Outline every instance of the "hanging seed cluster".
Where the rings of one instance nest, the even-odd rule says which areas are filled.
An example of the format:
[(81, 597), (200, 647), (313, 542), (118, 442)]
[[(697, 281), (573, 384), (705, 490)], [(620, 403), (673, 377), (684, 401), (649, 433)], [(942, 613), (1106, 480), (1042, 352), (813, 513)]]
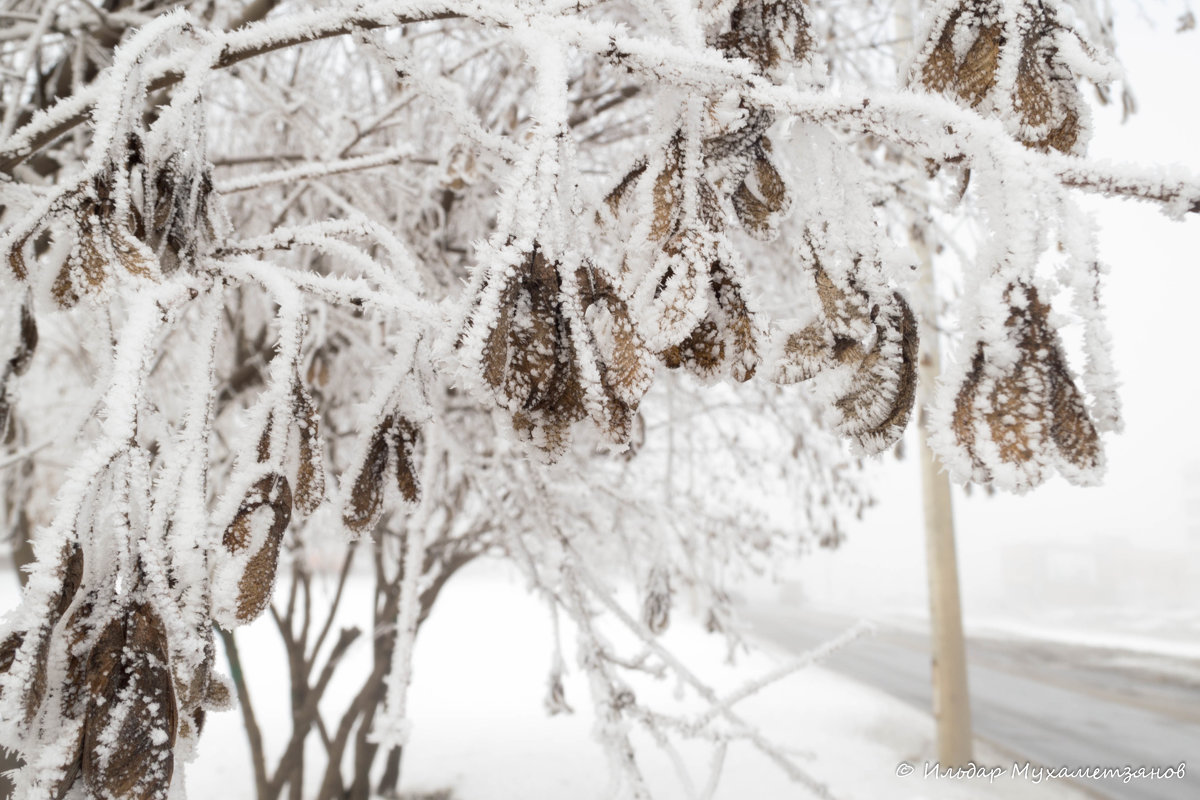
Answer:
[[(1096, 50), (1083, 41), (1077, 32), (1060, 21), (1055, 7), (1040, 0), (1026, 0), (1015, 4), (999, 0), (958, 0), (941, 6), (934, 16), (935, 22), (913, 66), (912, 80), (931, 92), (948, 94), (967, 106), (1002, 119), (1017, 138), (1031, 148), (1072, 153), (1083, 147), (1087, 111), (1077, 81), (1101, 70)], [(1080, 75), (1078, 60), (1068, 63), (1063, 53), (1081, 50), (1096, 63), (1087, 76)]]
[(1009, 312), (1005, 325), (1007, 340), (998, 346), (978, 343), (969, 371), (957, 391), (952, 414), (952, 429), (955, 442), (969, 457), (974, 481), (990, 482), (1000, 470), (1020, 478), (1008, 481), (1030, 487), (1041, 483), (1055, 466), (1074, 481), (1084, 482), (1101, 467), (1103, 458), (1098, 433), (1068, 366), (1058, 336), (1049, 323), (1050, 306), (1040, 300), (1037, 290), (1026, 284), (1012, 284), (1004, 292)]
[[(218, 580), (220, 586), (237, 585), (236, 596), (213, 598), (217, 617), (231, 627), (253, 621), (267, 608), (273, 592), (283, 538), (294, 514), (309, 515), (325, 500), (325, 484), (318, 416), (307, 390), (300, 379), (297, 364), (293, 363), (285, 368), (290, 377), (285, 391), (267, 392), (267, 397), (281, 396), (285, 401), (268, 411), (254, 451), (255, 458), (235, 468), (233, 482), (250, 481), (224, 530), (221, 541), (222, 548), (215, 558), (217, 574), (236, 578), (231, 581)], [(295, 465), (287, 476), (289, 461)]]
[[(151, 164), (145, 161), (141, 138), (132, 132), (125, 147), (114, 150), (105, 169), (82, 180), (75, 188), (57, 197), (44, 213), (9, 231), (4, 238), (7, 245), (4, 257), (14, 277), (20, 282), (29, 278), (27, 255), (42, 234), (64, 228), (75, 238), (51, 286), (52, 297), (61, 308), (70, 308), (86, 296), (98, 299), (113, 280), (158, 280), (182, 267), (190, 270), (215, 237), (215, 210), (210, 207), (212, 183), (209, 169), (185, 170), (177, 154)], [(71, 224), (55, 227), (59, 221)]]
[(11, 631), (0, 644), (0, 695), (15, 696), (25, 741), (41, 743), (28, 751), (42, 756), (31, 764), (30, 796), (63, 797), (80, 785), (87, 797), (105, 800), (166, 800), (170, 788), (177, 739), (198, 736), (205, 708), (228, 704), (228, 688), (212, 678), (211, 628), (204, 626), (209, 648), (200, 670), (174, 659), (165, 623), (141, 565), (136, 566), (132, 586), (119, 590), (115, 584), (111, 564), (86, 565), (83, 547), (73, 543), (63, 548), (37, 623)]
[(804, 5), (800, 0), (741, 0), (730, 14), (730, 30), (718, 36), (715, 44), (732, 56), (748, 59), (765, 73), (794, 64), (800, 64), (809, 59), (813, 46), (813, 40)]
[[(696, 174), (685, 165), (685, 138), (681, 129), (656, 158), (636, 166), (607, 198), (608, 207), (619, 213), (624, 205), (635, 207), (641, 181), (652, 181), (648, 192), (653, 207), (648, 242), (656, 249), (652, 264), (638, 276), (626, 268), (625, 281), (632, 285), (631, 306), (647, 344), (669, 368), (684, 368), (704, 379), (726, 374), (741, 382), (751, 379), (760, 361), (761, 328), (745, 297), (745, 271), (725, 232), (725, 218), (717, 188), (702, 174), (697, 174), (690, 187), (685, 185), (685, 174)], [(784, 195), (771, 195), (779, 211), (785, 203)], [(771, 211), (753, 223), (765, 223)], [(752, 150), (757, 139), (746, 136)]]
[(902, 295), (890, 289), (875, 265), (856, 260), (849, 269), (835, 272), (823, 265), (813, 239), (804, 247), (803, 269), (811, 278), (817, 301), (816, 319), (786, 336), (774, 378), (781, 383), (792, 383), (820, 377), (820, 390), (830, 396), (836, 427), (866, 452), (875, 453), (888, 448), (902, 436), (914, 406), (917, 376), (918, 336), (916, 317)]
[(421, 444), (421, 432), (417, 424), (397, 413), (386, 415), (371, 433), (368, 444), (356, 467), (349, 472), (351, 487), (342, 512), (343, 523), (352, 531), (359, 534), (370, 533), (382, 515), (385, 497), (385, 481), (393, 481), (403, 500), (414, 505), (420, 500), (419, 472), (416, 460)]
[(553, 458), (565, 451), (573, 424), (590, 417), (602, 433), (615, 443), (627, 440), (638, 403), (649, 386), (653, 373), (647, 348), (634, 323), (628, 307), (604, 272), (587, 260), (572, 269), (543, 250), (536, 241), (528, 252), (506, 248), (500, 265), (488, 272), (470, 327), (483, 333), (479, 364), (481, 378), (500, 406), (511, 412), (514, 429)]

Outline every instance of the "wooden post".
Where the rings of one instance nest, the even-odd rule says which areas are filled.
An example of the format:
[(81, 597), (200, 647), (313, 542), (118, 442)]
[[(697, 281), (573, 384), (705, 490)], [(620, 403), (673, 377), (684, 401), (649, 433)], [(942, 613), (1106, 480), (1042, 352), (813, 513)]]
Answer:
[(919, 451), (922, 479), (931, 621), (933, 711), (937, 726), (938, 760), (944, 766), (964, 765), (972, 759), (972, 740), (965, 646), (963, 630), (949, 477), (941, 468), (928, 443), (927, 407), (933, 399), (940, 368), (939, 332), (936, 324), (938, 305), (931, 258), (920, 231), (914, 227), (910, 239), (921, 260), (918, 305), (921, 312), (919, 377), (917, 394)]
[[(919, 282), (915, 304), (919, 318), (920, 352), (917, 393), (919, 454), (922, 478), (931, 625), (930, 629), (933, 712), (936, 721), (938, 762), (943, 766), (959, 766), (971, 761), (973, 749), (967, 670), (949, 478), (930, 449), (927, 410), (934, 398), (940, 367), (940, 350), (937, 320), (939, 308), (932, 262), (921, 219), (915, 213), (910, 228), (910, 242), (920, 262)], [(914, 48), (913, 18), (918, 0), (900, 0), (894, 13), (896, 58), (900, 69), (904, 69)]]

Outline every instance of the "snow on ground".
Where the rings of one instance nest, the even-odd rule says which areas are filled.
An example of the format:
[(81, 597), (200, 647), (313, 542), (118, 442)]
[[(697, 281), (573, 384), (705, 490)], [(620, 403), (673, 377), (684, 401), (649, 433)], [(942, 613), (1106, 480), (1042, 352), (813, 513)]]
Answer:
[[(550, 800), (606, 797), (608, 766), (592, 735), (586, 681), (574, 670), (566, 682), (567, 702), (576, 709), (575, 715), (548, 717), (543, 709), (550, 650), (550, 620), (544, 605), (528, 594), (519, 577), (505, 565), (487, 562), (465, 571), (448, 586), (418, 640), (411, 701), (414, 735), (405, 757), (403, 785), (408, 791), (454, 787), (456, 800)], [(736, 706), (736, 710), (791, 753), (805, 770), (828, 785), (838, 800), (988, 800), (992, 798), (1067, 800), (1084, 796), (1064, 786), (1038, 785), (1009, 777), (967, 780), (923, 778), (924, 762), (932, 759), (933, 723), (928, 714), (821, 668), (808, 668)], [(241, 800), (253, 797), (249, 763), (238, 713), (213, 714), (187, 778), (190, 797)], [(272, 753), (279, 754), (286, 726), (286, 674), (271, 622), (264, 619), (238, 634), (239, 647)], [(722, 693), (783, 663), (768, 654), (740, 655), (731, 668), (723, 640), (704, 634), (697, 623), (678, 612), (663, 640)], [(747, 744), (731, 745), (715, 798), (770, 800), (804, 800), (811, 796)], [(670, 761), (643, 735), (635, 740), (656, 799), (688, 798)], [(638, 685), (638, 696), (678, 708), (703, 709), (697, 702), (676, 700), (674, 685)], [(697, 790), (705, 788), (707, 749), (683, 747), (681, 756), (689, 764)], [(369, 605), (369, 580), (352, 580), (347, 601), (361, 610)], [(980, 764), (1011, 765), (1012, 759), (981, 746), (976, 754)], [(352, 652), (353, 668), (364, 670), (369, 654), (364, 641)], [(915, 764), (916, 773), (902, 778), (895, 773), (903, 760)], [(335, 704), (344, 703), (353, 688), (344, 683)]]

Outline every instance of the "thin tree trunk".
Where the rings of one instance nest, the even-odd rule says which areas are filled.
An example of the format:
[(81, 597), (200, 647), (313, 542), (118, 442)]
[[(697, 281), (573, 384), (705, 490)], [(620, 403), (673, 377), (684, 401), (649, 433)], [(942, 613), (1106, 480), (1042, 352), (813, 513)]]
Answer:
[[(931, 673), (933, 696), (933, 714), (936, 720), (938, 761), (944, 766), (963, 765), (971, 760), (973, 748), (966, 661), (949, 477), (942, 469), (929, 445), (928, 407), (933, 401), (940, 369), (940, 333), (937, 323), (939, 307), (931, 257), (920, 220), (915, 213), (910, 230), (910, 242), (920, 261), (918, 296), (920, 351), (917, 392), (919, 455), (921, 468), (931, 619)], [(897, 63), (903, 68), (912, 54), (914, 33), (912, 23), (915, 6), (914, 0), (898, 3), (894, 14)]]
[(929, 253), (915, 232), (912, 238), (922, 258), (920, 286), (924, 312), (921, 316), (921, 349), (918, 390), (919, 418), (918, 430), (926, 537), (931, 623), (933, 711), (937, 723), (938, 761), (945, 766), (963, 765), (972, 760), (972, 733), (965, 643), (963, 630), (950, 483), (930, 447), (926, 408), (932, 402), (940, 366), (939, 332), (936, 323), (936, 294)]

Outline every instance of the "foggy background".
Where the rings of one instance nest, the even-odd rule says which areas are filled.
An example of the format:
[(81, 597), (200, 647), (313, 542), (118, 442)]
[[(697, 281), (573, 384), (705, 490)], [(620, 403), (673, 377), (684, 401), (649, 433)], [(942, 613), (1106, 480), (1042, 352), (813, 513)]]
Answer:
[[(1102, 487), (1077, 489), (1058, 477), (1023, 497), (954, 489), (956, 536), (967, 631), (1014, 625), (1031, 632), (1146, 636), (1200, 647), (1200, 360), (1195, 338), (1200, 312), (1200, 219), (1171, 220), (1152, 205), (1087, 196), (1082, 199), (1095, 214), (1100, 231), (1099, 252), (1110, 270), (1104, 291), (1126, 425), (1123, 434), (1106, 436), (1108, 468)], [(872, 616), (928, 616), (921, 487), (914, 431), (905, 439), (906, 459), (883, 458), (872, 468), (879, 504), (848, 532), (848, 541), (836, 552), (817, 551), (792, 570), (784, 592), (817, 606)], [(1200, 31), (1175, 32), (1183, 3), (1116, 4), (1118, 49), (1139, 109), (1122, 125), (1120, 103), (1094, 108), (1095, 133), (1089, 152), (1099, 158), (1129, 163), (1177, 165), (1194, 175), (1200, 172), (1200, 91)]]

